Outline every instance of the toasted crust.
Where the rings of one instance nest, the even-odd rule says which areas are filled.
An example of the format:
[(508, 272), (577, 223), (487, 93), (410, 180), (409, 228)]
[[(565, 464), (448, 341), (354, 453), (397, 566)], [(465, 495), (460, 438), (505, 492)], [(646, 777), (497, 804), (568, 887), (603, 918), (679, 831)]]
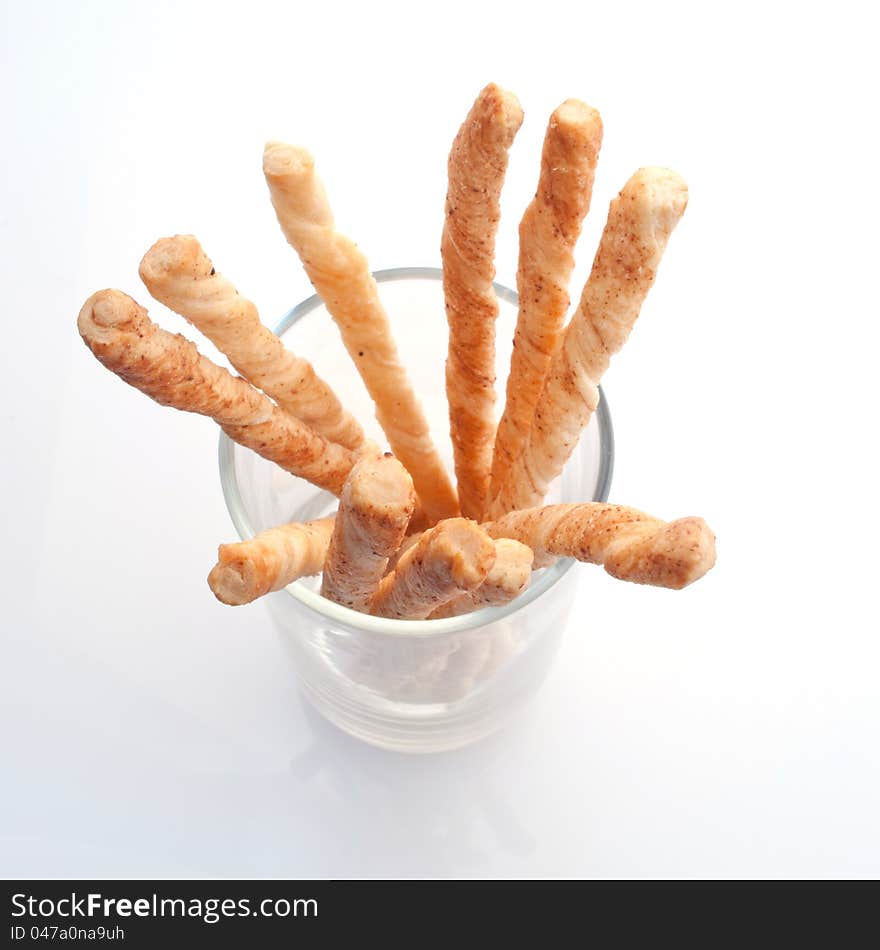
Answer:
[(513, 460), (506, 480), (489, 509), (489, 518), (539, 504), (569, 457), (597, 405), (599, 396), (598, 384), (612, 357), (625, 343), (653, 281), (670, 235), (687, 205), (687, 187), (679, 175), (666, 169), (644, 168), (633, 175), (613, 203), (594, 263), (577, 309), (564, 334), (562, 344), (553, 356), (522, 452)]
[(704, 575), (715, 564), (715, 536), (704, 520), (696, 517), (688, 517), (667, 523), (631, 508), (603, 503), (582, 503), (553, 505), (512, 512), (483, 527), (494, 538), (513, 538), (530, 547), (535, 553), (535, 566), (545, 566), (561, 556), (601, 565), (614, 577), (631, 582), (675, 589), (681, 589)]
[(425, 619), (435, 610), (458, 595), (472, 590), (483, 583), (495, 559), (495, 547), (488, 535), (473, 522), (459, 517), (443, 521), (422, 534), (418, 541), (400, 558), (394, 571), (382, 579), (371, 605), (371, 612), (379, 616), (400, 619)]
[(399, 461), (389, 455), (370, 454), (360, 458), (353, 468), (343, 490), (333, 532), (324, 565), (321, 594), (331, 600), (358, 611), (366, 611), (384, 573), (390, 556), (399, 548), (414, 510), (415, 494), (411, 477)]
[(463, 515), (479, 519), (487, 502), (495, 425), (495, 321), (499, 308), (493, 287), (495, 237), (500, 217), (500, 194), (507, 167), (508, 151), (524, 117), (516, 97), (492, 84), (482, 90), (456, 136), (448, 160), (448, 186), (445, 221), (441, 245), (446, 312), (449, 325), (449, 345), (446, 369), (446, 385), (459, 498)]
[(511, 539), (502, 538), (495, 541), (495, 560), (484, 581), (475, 590), (454, 599), (432, 612), (429, 619), (436, 619), (464, 614), (484, 607), (504, 605), (512, 600), (527, 588), (532, 571), (533, 553), (526, 545)]
[(78, 329), (85, 343), (101, 363), (125, 381), (163, 405), (212, 417), (231, 438), (293, 473), (338, 496), (355, 460), (354, 453), (323, 439), (299, 421), (274, 405), (270, 399), (243, 380), (202, 356), (193, 344), (182, 336), (169, 333), (151, 322), (146, 310), (125, 294), (114, 290), (103, 290), (89, 298), (79, 314)]
[(234, 606), (247, 604), (272, 591), (280, 590), (300, 577), (316, 574), (321, 572), (335, 519), (327, 518), (300, 524), (290, 524), (268, 530), (247, 541), (219, 546), (217, 563), (208, 575), (208, 583), (218, 600), (225, 604)]
[(140, 276), (153, 297), (181, 315), (208, 337), (228, 358), (237, 371), (275, 400), (281, 408), (298, 418), (329, 441), (357, 450), (363, 446), (364, 433), (356, 419), (345, 411), (330, 386), (318, 377), (310, 363), (287, 350), (281, 340), (260, 322), (256, 306), (240, 294), (229, 280), (217, 272), (196, 238), (189, 234), (160, 239), (150, 249), (140, 263)]
[(521, 452), (552, 357), (558, 346), (565, 317), (569, 307), (569, 283), (574, 265), (574, 251), (584, 219), (589, 210), (603, 129), (598, 111), (572, 98), (553, 111), (544, 140), (540, 175), (536, 195), (525, 212), (519, 227), (519, 263), (517, 277), (519, 309), (506, 391), (506, 403), (495, 437), (490, 495), (493, 499), (505, 479), (513, 460)]
[(397, 351), (388, 319), (365, 257), (355, 244), (335, 230), (332, 213), (323, 188), (315, 172), (313, 158), (303, 149), (271, 142), (264, 151), (264, 171), (277, 217), (284, 234), (301, 259), (306, 272), (338, 326), (343, 341), (374, 402), (377, 416), (395, 455), (409, 471), (425, 512), (434, 521), (459, 513), (454, 488), (430, 436), (428, 424)]

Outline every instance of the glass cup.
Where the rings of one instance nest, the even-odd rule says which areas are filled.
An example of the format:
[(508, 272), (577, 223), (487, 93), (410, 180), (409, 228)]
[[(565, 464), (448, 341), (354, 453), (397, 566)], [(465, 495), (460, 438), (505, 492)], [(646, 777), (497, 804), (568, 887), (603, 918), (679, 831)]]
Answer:
[[(534, 574), (527, 590), (507, 605), (440, 620), (408, 621), (372, 617), (343, 607), (320, 596), (320, 578), (304, 578), (265, 598), (305, 695), (320, 712), (341, 729), (376, 746), (403, 752), (430, 752), (453, 749), (485, 737), (512, 719), (537, 691), (557, 650), (580, 571), (572, 571), (573, 560), (564, 558)], [(452, 457), (445, 392), (445, 359), (448, 337), (440, 269), (398, 268), (375, 273), (401, 356), (427, 416), (435, 443), (452, 471)], [(278, 524), (320, 518), (335, 510), (337, 499), (222, 436), (219, 451), (221, 484), (232, 520), (242, 540)], [(386, 441), (373, 416), (373, 405), (321, 299), (314, 295), (292, 310), (274, 331), (294, 351), (311, 361), (319, 374), (333, 386), (344, 406), (361, 421), (368, 436), (385, 448)], [(613, 434), (604, 394), (566, 467), (549, 492), (546, 503), (607, 500), (613, 464)], [(497, 324), (497, 375), (506, 378), (517, 311), (517, 294), (496, 283), (500, 311)]]

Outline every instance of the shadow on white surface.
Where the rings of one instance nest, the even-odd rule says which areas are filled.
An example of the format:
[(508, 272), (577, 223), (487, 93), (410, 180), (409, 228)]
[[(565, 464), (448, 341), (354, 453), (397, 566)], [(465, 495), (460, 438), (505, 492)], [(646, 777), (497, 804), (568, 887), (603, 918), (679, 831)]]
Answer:
[(186, 708), (164, 698), (154, 684), (137, 684), (128, 674), (82, 654), (44, 652), (42, 643), (24, 640), (19, 645), (22, 662), (40, 672), (40, 689), (9, 681), (3, 697), (20, 711), (6, 746), (3, 787), (2, 874), (19, 877), (192, 877), (467, 876), (512, 869), (534, 852), (536, 842), (507, 795), (530, 752), (535, 735), (523, 722), (468, 749), (428, 757), (393, 754), (365, 745), (326, 722), (286, 681), (280, 727), (288, 739), (258, 735), (252, 724), (236, 729), (237, 709), (253, 700), (253, 690), (228, 689), (228, 716), (213, 722), (201, 714), (195, 701)]
[[(290, 762), (293, 776), (304, 784), (319, 784), (339, 807), (340, 820), (357, 828), (363, 844), (373, 847), (391, 867), (408, 853), (420, 856), (431, 852), (436, 863), (435, 873), (454, 875), (471, 865), (475, 871), (487, 862), (486, 845), (514, 857), (526, 857), (535, 850), (535, 840), (508, 799), (501, 774), (521, 764), (526, 726), (524, 719), (477, 744), (461, 750), (429, 756), (413, 756), (376, 749), (342, 733), (303, 700), (303, 715), (311, 734), (310, 744)], [(389, 847), (389, 826), (393, 825), (392, 843), (397, 845), (397, 856), (381, 854)]]

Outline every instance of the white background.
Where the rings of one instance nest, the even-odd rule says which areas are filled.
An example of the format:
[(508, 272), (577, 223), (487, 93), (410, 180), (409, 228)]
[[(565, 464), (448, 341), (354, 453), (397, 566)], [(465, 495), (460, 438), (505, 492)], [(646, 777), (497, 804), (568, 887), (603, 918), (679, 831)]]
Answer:
[[(16, 876), (848, 876), (880, 874), (877, 446), (878, 240), (877, 58), (864, 4), (488, 3), (446, 4), (3, 3), (2, 348), (2, 719), (0, 872)], [(546, 116), (567, 96), (580, 97), (602, 110), (606, 135), (572, 293), (583, 284), (610, 199), (640, 164), (671, 165), (689, 181), (691, 199), (635, 333), (604, 379), (618, 438), (612, 498), (669, 518), (700, 513), (718, 533), (718, 567), (681, 594), (621, 584), (587, 565), (560, 658), (525, 723), (480, 746), (431, 759), (387, 755), (342, 736), (303, 706), (265, 607), (221, 608), (203, 582), (218, 542), (235, 538), (219, 492), (214, 425), (158, 407), (105, 372), (77, 339), (74, 317), (91, 291), (113, 285), (145, 299), (135, 268), (157, 236), (195, 232), (219, 267), (256, 301), (269, 324), (311, 290), (274, 221), (259, 163), (267, 138), (305, 143), (316, 155), (342, 229), (358, 239), (374, 267), (438, 264), (447, 147), (476, 93), (490, 79), (516, 91), (527, 114), (511, 158), (497, 258), (499, 281), (514, 284), (517, 220), (533, 192)], [(156, 305), (152, 315), (177, 331), (183, 322)]]

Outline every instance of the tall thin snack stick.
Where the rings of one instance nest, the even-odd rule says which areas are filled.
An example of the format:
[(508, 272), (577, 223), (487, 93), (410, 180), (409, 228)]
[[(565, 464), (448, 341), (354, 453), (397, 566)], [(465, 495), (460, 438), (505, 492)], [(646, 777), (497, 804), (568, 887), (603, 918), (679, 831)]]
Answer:
[(495, 547), (488, 535), (473, 522), (460, 518), (444, 520), (423, 534), (417, 543), (400, 558), (394, 571), (382, 579), (371, 605), (371, 612), (379, 616), (400, 619), (425, 619), (436, 609), (461, 594), (473, 590), (484, 581), (495, 559)]
[(715, 564), (715, 536), (702, 518), (688, 517), (667, 523), (631, 508), (603, 503), (583, 503), (554, 505), (512, 512), (482, 527), (494, 538), (514, 538), (534, 550), (536, 566), (544, 566), (561, 556), (601, 565), (614, 577), (631, 582), (675, 589), (681, 589), (704, 575)]
[(219, 546), (217, 563), (208, 575), (208, 583), (218, 600), (231, 606), (247, 604), (270, 592), (282, 589), (298, 578), (319, 573), (322, 569), (334, 524), (334, 518), (327, 518), (300, 524), (290, 524), (268, 530), (247, 541)]
[(324, 565), (321, 593), (325, 597), (354, 610), (366, 611), (384, 573), (389, 558), (401, 544), (414, 509), (415, 497), (411, 476), (394, 456), (362, 455), (354, 466), (343, 489), (333, 531)]
[(533, 553), (526, 545), (508, 538), (500, 538), (494, 542), (495, 548), (495, 560), (484, 581), (472, 592), (459, 596), (431, 613), (429, 619), (437, 619), (456, 616), (489, 606), (501, 606), (509, 602), (525, 590), (528, 585), (532, 571)]
[(452, 441), (461, 510), (466, 517), (481, 519), (488, 499), (495, 424), (495, 322), (499, 309), (493, 286), (495, 237), (500, 217), (500, 194), (506, 171), (510, 147), (524, 117), (516, 97), (491, 83), (482, 90), (455, 138), (448, 160), (448, 186), (445, 221), (441, 244), (444, 289), (449, 332), (446, 383)]
[(323, 439), (299, 421), (274, 405), (270, 399), (242, 379), (234, 376), (199, 353), (194, 344), (179, 335), (171, 334), (151, 322), (146, 310), (125, 294), (114, 290), (103, 290), (88, 298), (79, 315), (78, 327), (83, 340), (100, 362), (125, 381), (161, 404), (212, 417), (231, 438), (294, 474), (338, 496), (356, 457), (353, 452)]
[(153, 297), (188, 320), (224, 353), (238, 372), (276, 401), (280, 407), (298, 418), (329, 441), (357, 450), (363, 446), (364, 433), (356, 419), (345, 411), (330, 386), (319, 377), (310, 363), (287, 349), (279, 338), (260, 322), (256, 306), (240, 294), (229, 280), (217, 272), (195, 237), (187, 235), (161, 239), (151, 247), (140, 263), (140, 276)]
[(504, 481), (514, 458), (522, 451), (552, 356), (557, 349), (570, 300), (568, 289), (574, 262), (574, 251), (584, 218), (589, 210), (603, 127), (598, 111), (573, 98), (562, 104), (551, 116), (544, 140), (537, 194), (525, 212), (519, 227), (519, 264), (517, 278), (519, 309), (506, 391), (506, 403), (495, 437), (490, 494), (493, 499)]
[(686, 185), (678, 174), (662, 168), (644, 168), (635, 173), (612, 204), (590, 275), (577, 309), (552, 360), (522, 452), (513, 461), (504, 485), (490, 506), (489, 517), (496, 518), (510, 511), (540, 504), (553, 480), (560, 474), (599, 400), (598, 384), (612, 357), (625, 343), (654, 279), (669, 237), (684, 212), (688, 196)]
[(387, 315), (379, 298), (377, 286), (370, 272), (366, 258), (353, 242), (335, 230), (332, 213), (308, 151), (291, 146), (271, 142), (264, 151), (263, 167), (275, 211), (285, 237), (298, 254), (309, 277), (338, 326), (343, 340), (375, 404), (376, 416), (395, 455), (409, 471), (426, 514), (434, 521), (459, 513), (454, 488), (430, 436), (428, 424), (397, 351)]

